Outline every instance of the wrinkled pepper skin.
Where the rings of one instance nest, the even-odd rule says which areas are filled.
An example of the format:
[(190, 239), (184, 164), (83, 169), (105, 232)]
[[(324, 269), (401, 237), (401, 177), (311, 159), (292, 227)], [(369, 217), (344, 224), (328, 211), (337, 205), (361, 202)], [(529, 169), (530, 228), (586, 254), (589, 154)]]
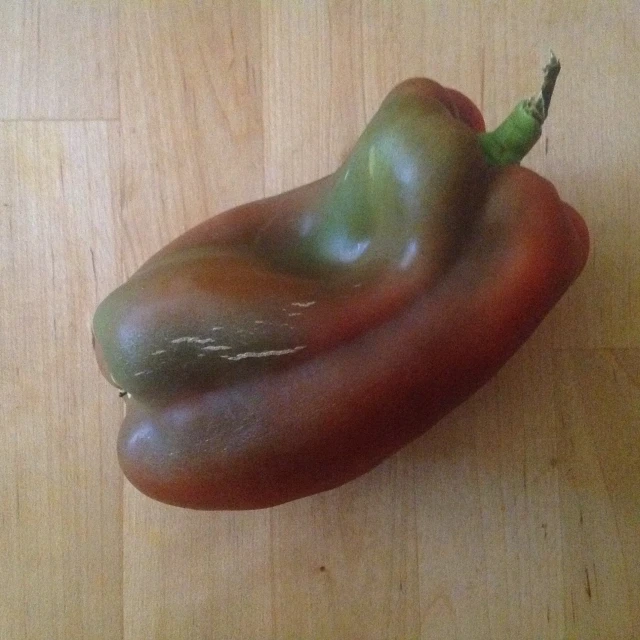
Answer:
[(424, 78), (403, 82), (390, 93), (340, 169), (324, 179), (282, 195), (236, 208), (201, 224), (160, 251), (98, 307), (94, 320), (95, 347), (101, 369), (110, 381), (126, 392), (127, 413), (118, 441), (119, 461), (128, 479), (146, 495), (169, 504), (198, 509), (251, 509), (271, 506), (334, 488), (368, 471), (422, 433), (489, 379), (526, 339), (581, 271), (589, 249), (585, 224), (546, 181), (521, 167), (490, 168), (477, 142), (483, 118), (466, 98)]

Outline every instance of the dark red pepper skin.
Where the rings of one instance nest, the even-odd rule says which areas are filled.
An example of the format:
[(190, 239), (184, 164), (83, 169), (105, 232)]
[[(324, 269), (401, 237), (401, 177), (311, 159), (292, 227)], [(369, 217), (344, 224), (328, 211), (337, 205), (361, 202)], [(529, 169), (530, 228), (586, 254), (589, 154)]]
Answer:
[[(119, 461), (128, 479), (146, 495), (169, 504), (198, 509), (252, 509), (269, 507), (336, 487), (363, 474), (421, 434), (491, 378), (528, 337), (583, 269), (589, 249), (588, 233), (580, 216), (560, 199), (552, 184), (530, 171), (516, 166), (485, 172), (481, 204), (474, 204), (471, 229), (436, 279), (422, 280), (420, 259), (407, 272), (383, 270), (355, 293), (320, 312), (319, 323), (335, 332), (310, 353), (293, 354), (282, 366), (268, 366), (215, 381), (186, 372), (187, 383), (173, 382), (156, 395), (146, 386), (126, 399), (127, 413), (118, 441)], [(176, 284), (157, 266), (173, 256), (208, 246), (253, 246), (256, 232), (278, 215), (288, 219), (311, 209), (334, 178), (329, 178), (271, 199), (246, 205), (211, 219), (172, 243), (142, 267), (130, 290), (125, 291), (123, 307), (145, 316), (146, 291), (175, 291)], [(475, 131), (483, 130), (482, 117), (467, 99), (430, 81), (417, 79), (406, 82), (394, 91), (412, 91), (426, 100), (438, 100), (453, 116)], [(207, 286), (180, 269), (180, 291)], [(111, 375), (97, 334), (96, 355), (106, 376)], [(331, 287), (321, 293), (331, 299)], [(371, 316), (360, 309), (373, 309)]]

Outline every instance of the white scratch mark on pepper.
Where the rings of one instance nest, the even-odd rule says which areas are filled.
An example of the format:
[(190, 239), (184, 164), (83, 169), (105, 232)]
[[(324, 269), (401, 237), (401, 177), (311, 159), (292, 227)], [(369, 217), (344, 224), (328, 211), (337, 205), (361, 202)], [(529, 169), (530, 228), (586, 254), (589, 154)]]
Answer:
[(222, 358), (232, 361), (237, 361), (248, 358), (259, 358), (292, 354), (306, 348), (306, 345), (302, 345), (294, 348), (277, 350), (271, 350), (259, 352), (246, 352), (238, 354), (234, 356), (219, 356)]
[(175, 344), (186, 343), (206, 344), (217, 341), (213, 338), (202, 338), (187, 336), (171, 340), (171, 343)]

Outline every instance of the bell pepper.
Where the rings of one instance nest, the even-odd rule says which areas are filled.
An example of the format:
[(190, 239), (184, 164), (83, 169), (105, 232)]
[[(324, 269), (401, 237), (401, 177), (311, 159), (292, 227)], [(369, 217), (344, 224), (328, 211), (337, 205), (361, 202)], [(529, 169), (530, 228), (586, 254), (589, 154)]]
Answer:
[(247, 204), (210, 219), (163, 248), (99, 305), (93, 323), (95, 349), (102, 372), (125, 395), (126, 415), (118, 440), (119, 461), (127, 478), (146, 495), (169, 504), (198, 509), (250, 509), (272, 506), (336, 487), (368, 471), (422, 433), (494, 375), (537, 326), (583, 268), (588, 252), (588, 232), (578, 213), (561, 201), (552, 184), (518, 164), (539, 138), (560, 64), (552, 57), (540, 96), (520, 103), (497, 130), (487, 133), (477, 108), (461, 94), (426, 79), (409, 79), (391, 91), (341, 167), (330, 176), (282, 195)]

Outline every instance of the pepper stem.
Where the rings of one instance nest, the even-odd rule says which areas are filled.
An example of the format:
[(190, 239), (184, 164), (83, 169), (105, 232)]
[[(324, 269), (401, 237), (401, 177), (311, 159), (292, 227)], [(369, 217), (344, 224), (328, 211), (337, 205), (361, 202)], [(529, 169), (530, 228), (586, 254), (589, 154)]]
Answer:
[(493, 131), (480, 134), (479, 139), (482, 150), (488, 163), (495, 166), (505, 166), (511, 164), (518, 164), (534, 146), (541, 135), (542, 125), (547, 117), (555, 83), (561, 68), (560, 62), (551, 51), (551, 57), (544, 69), (544, 78), (540, 92), (534, 97), (521, 101), (500, 125)]

